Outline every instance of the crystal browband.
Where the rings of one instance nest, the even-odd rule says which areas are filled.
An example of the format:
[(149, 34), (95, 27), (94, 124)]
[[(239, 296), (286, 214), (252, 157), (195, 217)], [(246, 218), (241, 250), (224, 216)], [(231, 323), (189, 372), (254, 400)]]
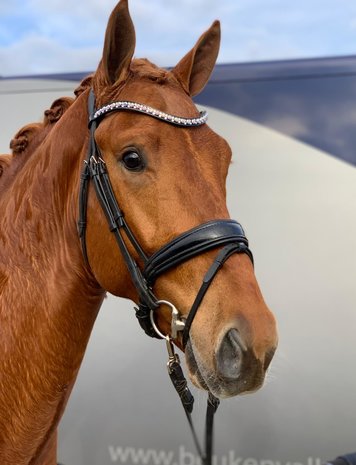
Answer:
[(200, 111), (199, 117), (191, 118), (180, 117), (163, 112), (146, 105), (129, 101), (117, 101), (104, 106), (99, 109), (91, 116), (90, 121), (91, 122), (99, 118), (108, 113), (121, 110), (125, 110), (143, 113), (166, 122), (174, 125), (186, 127), (191, 127), (203, 125), (207, 122), (208, 116), (207, 111)]

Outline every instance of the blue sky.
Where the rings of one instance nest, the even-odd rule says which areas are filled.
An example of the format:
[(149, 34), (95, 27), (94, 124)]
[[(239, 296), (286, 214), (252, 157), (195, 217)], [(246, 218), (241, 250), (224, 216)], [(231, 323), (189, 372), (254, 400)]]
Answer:
[[(222, 45), (218, 62), (223, 63), (356, 54), (356, 0), (300, 0), (296, 1), (280, 0), (129, 0), (130, 9), (136, 28), (137, 39), (136, 56), (145, 56), (160, 65), (167, 66), (174, 65), (194, 44), (199, 35), (216, 19), (220, 19), (222, 24)], [(94, 70), (101, 56), (104, 33), (108, 17), (115, 4), (116, 0), (0, 0), (0, 75), (6, 76), (13, 75), (84, 71)]]

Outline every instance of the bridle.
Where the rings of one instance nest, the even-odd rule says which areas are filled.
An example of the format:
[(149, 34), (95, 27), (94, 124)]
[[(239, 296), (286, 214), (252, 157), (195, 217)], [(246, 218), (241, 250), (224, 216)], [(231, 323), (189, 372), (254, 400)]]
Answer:
[[(174, 351), (172, 340), (178, 338), (178, 333), (182, 332), (182, 342), (184, 348), (188, 341), (191, 324), (207, 291), (215, 276), (229, 257), (236, 253), (247, 253), (253, 264), (253, 257), (248, 245), (248, 241), (240, 224), (233, 220), (227, 219), (210, 221), (185, 232), (166, 244), (150, 256), (146, 255), (128, 224), (114, 194), (105, 163), (95, 140), (95, 130), (102, 119), (111, 112), (126, 111), (141, 113), (178, 127), (195, 128), (207, 122), (207, 112), (201, 112), (197, 118), (188, 118), (172, 115), (135, 102), (123, 101), (114, 102), (95, 110), (95, 94), (90, 90), (88, 101), (90, 140), (87, 155), (81, 176), (79, 200), (79, 210), (78, 231), (85, 260), (89, 266), (86, 243), (87, 205), (89, 181), (93, 182), (97, 198), (105, 215), (110, 230), (114, 235), (140, 300), (135, 314), (141, 326), (148, 336), (165, 339), (169, 356), (168, 365), (168, 372), (181, 400), (190, 425), (197, 450), (205, 465), (211, 465), (212, 446), (213, 417), (220, 401), (209, 392), (207, 410), (206, 433), (206, 450), (203, 454), (193, 426), (191, 416), (194, 401), (181, 368), (178, 356)], [(203, 281), (186, 319), (182, 318), (179, 312), (173, 304), (165, 300), (157, 299), (153, 291), (154, 283), (159, 276), (196, 256), (214, 249), (220, 249), (215, 259), (205, 275)], [(161, 305), (167, 306), (172, 310), (171, 334), (163, 335), (155, 323), (154, 313)], [(132, 245), (143, 264), (142, 270), (130, 252), (126, 240)]]

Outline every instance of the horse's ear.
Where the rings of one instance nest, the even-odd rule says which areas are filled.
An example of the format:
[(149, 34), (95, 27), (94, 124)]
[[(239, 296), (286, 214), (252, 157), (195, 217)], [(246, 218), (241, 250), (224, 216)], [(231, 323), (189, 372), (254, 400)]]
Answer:
[(128, 0), (121, 0), (111, 13), (106, 31), (104, 44), (102, 61), (100, 66), (102, 69), (107, 84), (111, 85), (118, 81), (123, 81), (128, 73), (130, 64), (135, 50), (135, 32), (133, 23), (128, 10)]
[(219, 21), (215, 21), (212, 25), (198, 40), (196, 44), (191, 51), (187, 53), (175, 67), (172, 71), (187, 92), (192, 96), (198, 94), (206, 85), (213, 69), (218, 55), (220, 44), (220, 25)]

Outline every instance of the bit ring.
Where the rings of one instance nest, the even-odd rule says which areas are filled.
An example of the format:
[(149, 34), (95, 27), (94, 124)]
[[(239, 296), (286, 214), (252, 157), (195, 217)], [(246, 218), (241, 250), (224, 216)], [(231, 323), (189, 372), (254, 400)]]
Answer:
[(176, 307), (170, 302), (166, 300), (158, 300), (156, 303), (159, 305), (164, 305), (169, 306), (172, 312), (171, 329), (171, 335), (165, 335), (161, 332), (155, 322), (154, 316), (154, 312), (152, 309), (150, 312), (150, 319), (152, 326), (159, 337), (165, 339), (169, 336), (175, 339), (177, 336), (178, 331), (182, 331), (184, 329), (185, 323), (180, 317), (180, 314)]

